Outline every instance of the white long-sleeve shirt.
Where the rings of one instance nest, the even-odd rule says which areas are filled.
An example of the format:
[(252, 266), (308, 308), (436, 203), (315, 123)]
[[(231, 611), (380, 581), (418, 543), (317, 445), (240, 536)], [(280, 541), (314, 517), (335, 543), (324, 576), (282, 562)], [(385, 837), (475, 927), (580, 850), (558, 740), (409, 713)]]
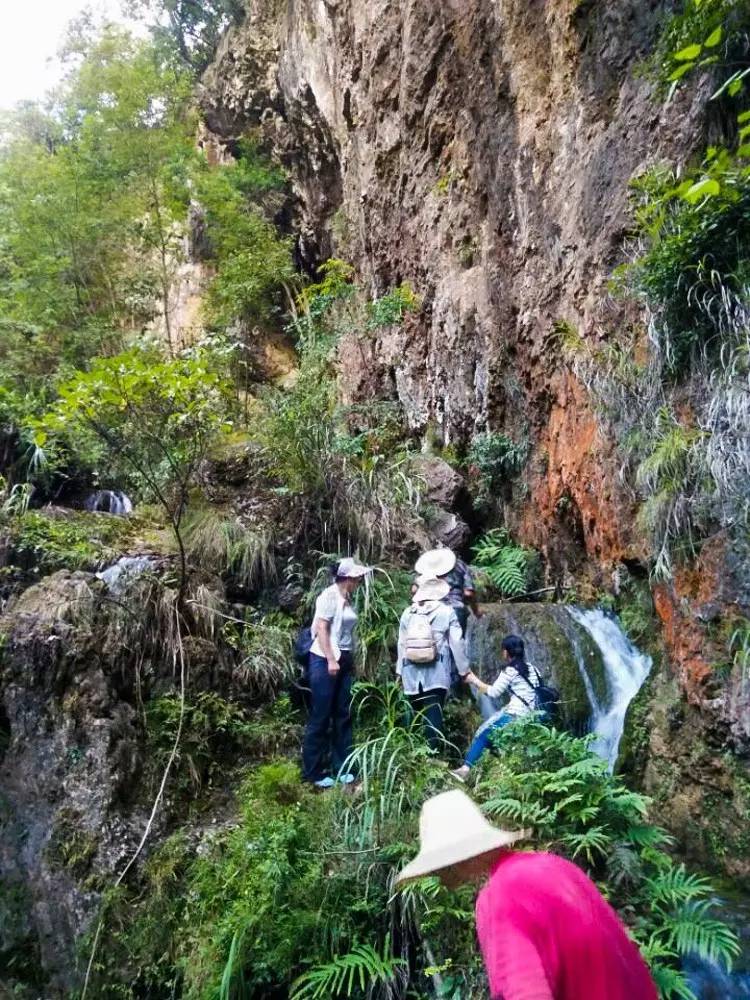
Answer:
[(540, 682), (539, 674), (533, 665), (527, 663), (529, 680), (526, 680), (523, 676), (512, 664), (508, 664), (500, 673), (497, 678), (485, 694), (495, 702), (508, 692), (509, 700), (502, 710), (504, 714), (516, 716), (523, 716), (535, 710), (536, 701), (535, 688)]

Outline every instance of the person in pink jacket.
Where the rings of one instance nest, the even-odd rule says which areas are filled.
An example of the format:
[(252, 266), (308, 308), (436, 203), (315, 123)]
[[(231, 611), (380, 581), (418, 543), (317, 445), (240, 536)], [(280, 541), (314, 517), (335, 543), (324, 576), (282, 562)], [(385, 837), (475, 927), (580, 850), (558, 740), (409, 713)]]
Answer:
[(438, 875), (449, 887), (485, 876), (489, 870), (489, 878), (476, 900), (477, 933), (489, 981), (492, 1000), (657, 1000), (657, 991), (642, 956), (616, 914), (584, 872), (574, 864), (554, 854), (511, 850), (513, 844), (529, 834), (499, 830), (488, 823), (478, 808), (464, 792), (457, 790), (438, 795), (424, 802), (420, 822), (420, 854), (398, 874), (398, 885), (428, 875)]

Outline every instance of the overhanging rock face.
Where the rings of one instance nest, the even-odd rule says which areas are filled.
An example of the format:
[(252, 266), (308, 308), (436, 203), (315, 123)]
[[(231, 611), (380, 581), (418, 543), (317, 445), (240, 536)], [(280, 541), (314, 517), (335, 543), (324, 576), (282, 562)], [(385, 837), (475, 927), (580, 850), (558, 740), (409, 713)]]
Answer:
[[(665, 108), (633, 70), (650, 49), (663, 4), (621, 0), (606, 4), (478, 0), (456, 2), (359, 0), (267, 2), (250, 2), (247, 21), (228, 34), (203, 81), (201, 100), (209, 127), (230, 143), (246, 131), (260, 132), (290, 173), (296, 202), (295, 222), (301, 258), (311, 266), (333, 253), (350, 260), (373, 296), (407, 279), (422, 299), (422, 309), (397, 328), (387, 328), (341, 349), (344, 399), (399, 398), (412, 430), (436, 432), (445, 443), (464, 440), (488, 424), (532, 445), (527, 471), (531, 493), (515, 528), (564, 564), (568, 543), (603, 565), (638, 552), (611, 442), (602, 437), (584, 390), (570, 371), (553, 330), (564, 321), (594, 345), (607, 330), (640, 320), (608, 298), (607, 284), (628, 228), (628, 179), (657, 159), (683, 157), (698, 141), (701, 103), (687, 89)], [(567, 514), (561, 519), (557, 503), (565, 496)]]

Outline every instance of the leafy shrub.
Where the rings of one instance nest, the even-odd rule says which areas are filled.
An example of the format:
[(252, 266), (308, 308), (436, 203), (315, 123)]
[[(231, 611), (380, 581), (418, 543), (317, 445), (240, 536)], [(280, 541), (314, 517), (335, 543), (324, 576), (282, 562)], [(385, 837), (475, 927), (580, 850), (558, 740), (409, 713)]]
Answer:
[(43, 448), (52, 434), (52, 449), (61, 442), (96, 452), (115, 472), (119, 471), (162, 507), (180, 549), (182, 590), (186, 584), (187, 560), (181, 528), (191, 486), (211, 443), (227, 425), (227, 381), (218, 373), (212, 352), (199, 348), (187, 350), (178, 356), (166, 357), (156, 345), (139, 344), (112, 358), (96, 358), (88, 371), (79, 371), (58, 388), (58, 401), (39, 423), (35, 440)]
[(238, 653), (238, 662), (233, 675), (252, 698), (272, 697), (297, 677), (298, 669), (293, 656), (292, 622), (275, 621), (269, 616), (262, 617), (258, 616), (243, 625), (228, 621), (223, 630), (224, 640)]
[(479, 793), (489, 815), (517, 827), (531, 826), (538, 846), (561, 853), (583, 866), (596, 881), (603, 882), (610, 902), (624, 914), (653, 971), (663, 997), (685, 997), (692, 996), (679, 970), (682, 957), (693, 953), (728, 966), (740, 950), (736, 935), (712, 914), (712, 888), (706, 879), (688, 872), (683, 864), (677, 864), (664, 849), (671, 841), (664, 831), (647, 822), (648, 799), (626, 788), (621, 778), (608, 774), (606, 763), (588, 749), (593, 736), (579, 739), (526, 718), (502, 730), (492, 737), (499, 755), (484, 762)]
[(280, 235), (263, 210), (264, 201), (272, 200), (272, 207), (278, 207), (272, 197), (273, 193), (283, 188), (285, 181), (283, 174), (268, 163), (255, 146), (246, 142), (241, 145), (238, 159), (227, 165), (213, 167), (203, 161), (196, 176), (198, 200), (205, 213), (207, 253), (215, 261), (216, 273), (208, 288), (206, 313), (208, 321), (218, 327), (226, 327), (238, 319), (248, 323), (266, 322), (279, 308), (285, 285), (292, 281), (295, 275), (291, 252), (291, 240)]
[(350, 434), (336, 409), (335, 348), (342, 320), (356, 291), (351, 282), (351, 269), (341, 261), (332, 260), (325, 265), (323, 281), (304, 290), (299, 300), (304, 310), (295, 323), (300, 345), (300, 370), (292, 388), (268, 393), (265, 410), (252, 432), (264, 448), (268, 474), (276, 480), (278, 490), (295, 495), (300, 510), (298, 524), (308, 547), (324, 551), (358, 548), (367, 557), (380, 557), (403, 538), (416, 535), (422, 525), (420, 480), (411, 467), (409, 452), (397, 449), (391, 435), (387, 454), (378, 444), (382, 439), (376, 429)]
[(407, 312), (418, 310), (422, 303), (408, 282), (404, 282), (390, 292), (371, 302), (369, 306), (369, 317), (368, 328), (376, 329), (400, 323)]
[(485, 573), (493, 587), (504, 597), (517, 597), (527, 592), (531, 585), (538, 567), (538, 556), (534, 550), (515, 545), (506, 529), (500, 528), (489, 532), (480, 539), (474, 547), (473, 552), (475, 564)]
[(529, 448), (525, 445), (516, 443), (503, 433), (487, 432), (478, 436), (473, 440), (466, 461), (478, 471), (480, 486), (480, 500), (486, 500), (506, 488), (525, 466)]
[(637, 199), (635, 210), (636, 226), (643, 242), (643, 253), (619, 272), (621, 282), (647, 304), (653, 316), (651, 336), (670, 376), (681, 376), (703, 356), (717, 363), (744, 340), (748, 311), (748, 256), (745, 248), (750, 237), (750, 169), (744, 157), (737, 157), (724, 148), (710, 147), (702, 167), (681, 178), (660, 166), (632, 183)]
[(384, 569), (375, 573), (374, 578), (357, 592), (357, 603), (359, 612), (358, 633), (365, 668), (373, 669), (382, 661), (392, 663), (398, 635), (398, 627), (401, 614), (410, 601), (412, 577), (408, 572), (396, 569)]
[(13, 559), (26, 566), (34, 567), (43, 573), (50, 573), (60, 569), (99, 569), (116, 559), (122, 552), (125, 544), (132, 531), (132, 526), (125, 519), (109, 515), (99, 515), (68, 512), (64, 515), (50, 515), (37, 511), (28, 511), (16, 517), (12, 517), (8, 523), (8, 534)]
[[(253, 732), (247, 711), (236, 702), (228, 701), (214, 692), (203, 691), (193, 699), (186, 702), (180, 742), (175, 764), (178, 777), (184, 791), (192, 787), (192, 794), (196, 793), (206, 781), (210, 781), (217, 769), (230, 754), (251, 744)], [(176, 738), (181, 712), (180, 698), (174, 695), (166, 695), (149, 702), (146, 711), (147, 740), (150, 751), (150, 762), (155, 768), (155, 773), (160, 772), (171, 752)]]
[(664, 87), (676, 84), (696, 69), (712, 72), (717, 79), (721, 81), (715, 96), (725, 92), (732, 98), (742, 91), (744, 79), (743, 65), (750, 57), (748, 34), (750, 30), (750, 14), (743, 0), (686, 0), (680, 11), (672, 16), (665, 24), (650, 62), (652, 72)]

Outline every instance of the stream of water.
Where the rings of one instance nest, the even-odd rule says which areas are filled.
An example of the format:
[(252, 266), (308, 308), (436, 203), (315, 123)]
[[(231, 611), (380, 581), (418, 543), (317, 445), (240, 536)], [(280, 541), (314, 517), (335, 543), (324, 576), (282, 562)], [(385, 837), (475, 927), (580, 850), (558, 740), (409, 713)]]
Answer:
[(577, 659), (591, 707), (590, 731), (597, 734), (592, 748), (608, 762), (610, 770), (614, 769), (617, 759), (628, 707), (646, 679), (652, 666), (652, 658), (637, 650), (622, 630), (616, 618), (599, 609), (584, 609), (568, 606), (568, 613), (580, 626), (586, 630), (600, 651), (603, 661), (607, 685), (606, 699), (597, 697), (594, 685), (589, 675), (585, 658), (576, 650)]

